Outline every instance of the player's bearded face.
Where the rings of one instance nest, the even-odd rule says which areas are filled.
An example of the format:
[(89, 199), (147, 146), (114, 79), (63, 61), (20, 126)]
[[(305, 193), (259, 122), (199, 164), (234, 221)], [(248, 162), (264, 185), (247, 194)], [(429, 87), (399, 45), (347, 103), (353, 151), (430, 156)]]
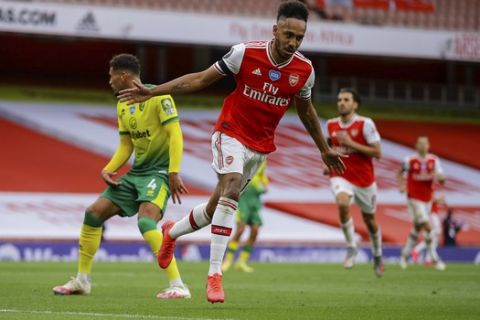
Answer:
[(337, 98), (337, 104), (338, 110), (340, 115), (343, 116), (347, 115), (355, 111), (357, 107), (357, 103), (355, 102), (354, 101), (351, 93), (343, 92), (345, 93), (340, 93)]
[(286, 19), (280, 19), (274, 27), (273, 32), (275, 39), (275, 48), (279, 56), (284, 59), (288, 59), (297, 51), (301, 44), (303, 40), (305, 33), (306, 29), (306, 25), (305, 21), (293, 18), (288, 18)]

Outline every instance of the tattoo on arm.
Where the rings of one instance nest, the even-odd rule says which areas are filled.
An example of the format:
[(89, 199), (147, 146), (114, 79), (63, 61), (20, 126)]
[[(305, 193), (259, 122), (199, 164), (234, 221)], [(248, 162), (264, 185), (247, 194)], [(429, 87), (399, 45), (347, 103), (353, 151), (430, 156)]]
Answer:
[(182, 82), (183, 83), (179, 83), (173, 86), (171, 91), (172, 93), (181, 92), (186, 88), (189, 86), (187, 84)]

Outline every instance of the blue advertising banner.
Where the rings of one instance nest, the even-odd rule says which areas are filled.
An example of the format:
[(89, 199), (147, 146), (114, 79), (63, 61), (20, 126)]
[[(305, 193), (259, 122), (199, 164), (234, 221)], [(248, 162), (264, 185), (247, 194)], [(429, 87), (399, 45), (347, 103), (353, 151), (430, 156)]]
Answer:
[[(345, 248), (341, 246), (325, 245), (259, 245), (252, 251), (251, 260), (259, 262), (293, 262), (332, 263), (341, 263), (345, 255)], [(0, 261), (76, 261), (78, 254), (77, 242), (0, 242)], [(95, 256), (96, 261), (121, 262), (128, 262), (153, 261), (154, 257), (146, 244), (139, 242), (122, 243), (118, 242), (104, 242)], [(460, 262), (480, 264), (480, 247), (445, 247), (437, 249), (444, 262)], [(197, 261), (208, 260), (210, 247), (208, 243), (179, 243), (176, 249), (176, 257), (181, 260), (188, 261)], [(399, 261), (400, 247), (389, 247), (383, 248), (383, 255), (386, 263), (395, 263)], [(371, 253), (369, 247), (362, 247), (357, 257), (357, 263), (367, 263), (371, 258)]]

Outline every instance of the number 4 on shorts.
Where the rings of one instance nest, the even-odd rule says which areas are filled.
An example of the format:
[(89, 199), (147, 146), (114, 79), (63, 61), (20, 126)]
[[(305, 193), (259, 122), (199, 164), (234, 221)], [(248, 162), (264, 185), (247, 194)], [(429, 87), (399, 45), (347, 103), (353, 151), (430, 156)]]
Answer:
[(147, 186), (150, 189), (155, 190), (157, 187), (156, 180), (154, 179), (152, 179)]

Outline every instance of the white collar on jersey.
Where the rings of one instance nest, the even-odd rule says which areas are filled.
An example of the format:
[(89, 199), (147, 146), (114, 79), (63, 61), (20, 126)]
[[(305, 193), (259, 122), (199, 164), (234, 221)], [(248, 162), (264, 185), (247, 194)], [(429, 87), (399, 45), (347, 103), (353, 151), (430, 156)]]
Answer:
[(274, 41), (273, 39), (269, 41), (266, 46), (267, 56), (271, 64), (276, 67), (279, 68), (285, 67), (287, 65), (291, 62), (295, 54), (294, 54), (287, 60), (281, 63), (277, 63), (274, 58), (273, 56), (271, 47), (273, 46), (273, 41)]
[(358, 119), (358, 115), (355, 113), (354, 113), (352, 118), (350, 119), (351, 120), (345, 123), (343, 122), (341, 117), (339, 117), (339, 121), (340, 127), (345, 128), (343, 127), (347, 127), (349, 126), (353, 123)]

